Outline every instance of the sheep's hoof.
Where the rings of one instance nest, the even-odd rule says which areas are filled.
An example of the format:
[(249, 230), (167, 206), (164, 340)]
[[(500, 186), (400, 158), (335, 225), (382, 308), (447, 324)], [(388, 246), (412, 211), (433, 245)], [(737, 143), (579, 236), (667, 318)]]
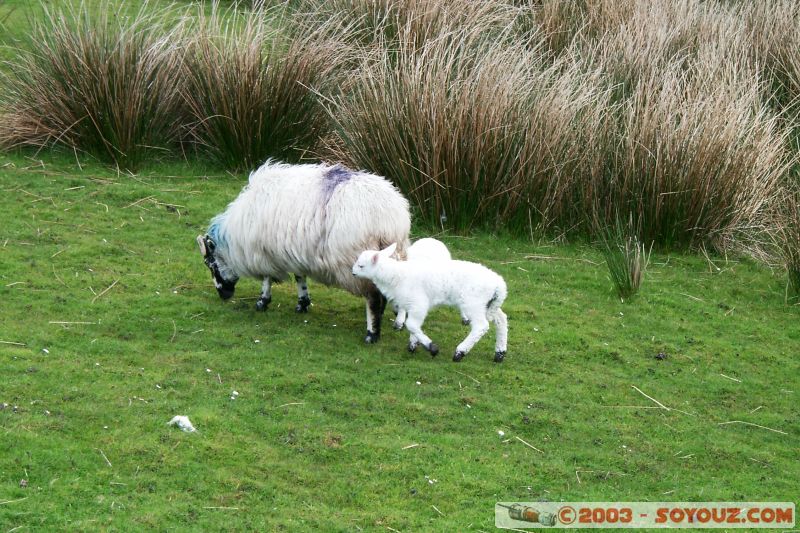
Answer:
[(435, 356), (439, 353), (439, 349), (438, 345), (434, 343), (430, 343), (428, 350), (430, 352), (431, 356)]
[(397, 331), (398, 331), (402, 330), (404, 325), (403, 323), (395, 322), (393, 324), (393, 329)]
[(465, 352), (460, 351), (456, 351), (453, 357), (453, 361), (456, 362), (458, 362), (462, 360), (466, 354)]
[(262, 298), (264, 297), (257, 299), (256, 306), (256, 311), (266, 311), (266, 310), (268, 306), (271, 301), (271, 298)]
[(295, 309), (295, 313), (307, 313), (309, 307), (311, 303), (310, 298), (305, 296), (298, 299), (298, 303)]
[(494, 362), (499, 363), (500, 363), (504, 360), (506, 353), (506, 351), (496, 351), (495, 354), (494, 358)]
[(366, 336), (365, 339), (365, 343), (368, 344), (372, 344), (377, 343), (380, 337), (380, 334), (378, 333), (368, 331)]
[(463, 326), (468, 326), (471, 324), (471, 320), (467, 318), (464, 317), (463, 316), (461, 321)]
[(413, 353), (415, 352), (417, 348), (417, 344), (413, 343), (409, 343), (407, 348), (408, 350), (408, 352)]

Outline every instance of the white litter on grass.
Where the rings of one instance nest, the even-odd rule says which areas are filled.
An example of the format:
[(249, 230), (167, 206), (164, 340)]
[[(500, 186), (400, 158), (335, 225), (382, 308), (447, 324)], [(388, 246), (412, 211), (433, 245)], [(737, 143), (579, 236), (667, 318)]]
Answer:
[(498, 434), (501, 438), (502, 437), (505, 435), (504, 431), (500, 430), (498, 430)]
[(231, 400), (235, 400), (239, 395), (239, 393), (235, 390), (233, 390), (230, 397)]
[(42, 351), (43, 352), (46, 354), (49, 354), (50, 353), (48, 349), (47, 348), (43, 348)]
[(185, 432), (195, 432), (196, 429), (191, 422), (187, 416), (177, 415), (172, 418), (167, 424), (179, 427), (179, 428)]

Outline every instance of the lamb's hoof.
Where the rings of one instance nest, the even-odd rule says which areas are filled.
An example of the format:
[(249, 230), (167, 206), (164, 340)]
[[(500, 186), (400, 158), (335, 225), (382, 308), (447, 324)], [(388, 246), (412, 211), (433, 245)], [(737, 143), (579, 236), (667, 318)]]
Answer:
[(466, 352), (456, 351), (453, 357), (453, 361), (456, 362), (460, 362), (465, 356), (466, 354), (464, 353)]
[(494, 358), (494, 362), (499, 363), (500, 363), (504, 360), (506, 353), (506, 351), (496, 351), (495, 354)]
[(417, 344), (411, 343), (409, 343), (407, 347), (409, 353), (413, 353), (415, 352), (417, 348)]
[(295, 309), (295, 313), (307, 313), (309, 307), (311, 303), (310, 298), (306, 297), (298, 298), (298, 303)]
[(399, 331), (403, 329), (404, 324), (402, 323), (394, 322), (393, 324), (393, 328), (394, 330)]
[(378, 333), (368, 331), (366, 336), (365, 339), (365, 343), (368, 344), (372, 344), (377, 343), (380, 337), (380, 334)]
[(471, 323), (470, 319), (461, 317), (463, 318), (462, 319), (461, 321), (463, 326), (469, 326)]
[(266, 310), (268, 306), (271, 301), (271, 298), (259, 298), (256, 303), (256, 311), (266, 311)]
[(436, 356), (439, 352), (439, 348), (437, 344), (433, 343), (431, 343), (428, 348), (429, 353), (430, 351), (431, 356)]

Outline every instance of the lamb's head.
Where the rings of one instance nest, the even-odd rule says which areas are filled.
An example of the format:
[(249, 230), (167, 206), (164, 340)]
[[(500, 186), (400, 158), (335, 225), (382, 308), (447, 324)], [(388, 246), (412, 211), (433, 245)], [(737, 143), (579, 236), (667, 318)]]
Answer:
[(369, 250), (362, 252), (353, 266), (353, 275), (360, 278), (373, 279), (383, 263), (393, 260), (390, 257), (395, 251), (398, 244), (394, 243), (381, 251)]
[(225, 253), (217, 248), (216, 244), (212, 238), (208, 235), (199, 235), (197, 240), (204, 262), (211, 272), (214, 284), (221, 298), (226, 300), (233, 296), (238, 276), (230, 269), (225, 258)]

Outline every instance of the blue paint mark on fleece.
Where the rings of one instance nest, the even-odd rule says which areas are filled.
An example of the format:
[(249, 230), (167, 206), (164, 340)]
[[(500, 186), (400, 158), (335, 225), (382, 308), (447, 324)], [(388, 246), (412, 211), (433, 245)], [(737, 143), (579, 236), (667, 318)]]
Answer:
[(224, 214), (221, 214), (214, 217), (211, 222), (207, 232), (208, 236), (212, 239), (217, 247), (226, 247), (226, 235), (223, 227), (225, 220)]
[(322, 185), (325, 204), (327, 204), (337, 187), (350, 179), (354, 175), (353, 171), (341, 165), (337, 164), (329, 169), (324, 173)]

